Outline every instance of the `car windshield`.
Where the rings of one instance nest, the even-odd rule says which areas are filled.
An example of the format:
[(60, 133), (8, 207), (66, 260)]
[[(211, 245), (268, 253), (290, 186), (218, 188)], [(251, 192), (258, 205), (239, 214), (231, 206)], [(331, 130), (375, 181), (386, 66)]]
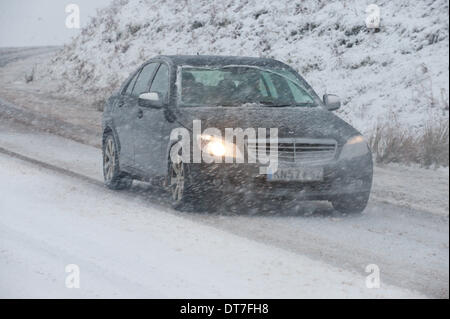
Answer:
[(318, 105), (310, 88), (289, 70), (281, 69), (274, 69), (262, 68), (254, 66), (226, 66), (217, 68), (201, 67), (189, 67), (185, 66), (181, 68), (181, 93), (179, 103), (183, 106), (250, 106), (254, 105), (272, 107), (284, 107), (288, 106), (307, 107), (312, 107)]

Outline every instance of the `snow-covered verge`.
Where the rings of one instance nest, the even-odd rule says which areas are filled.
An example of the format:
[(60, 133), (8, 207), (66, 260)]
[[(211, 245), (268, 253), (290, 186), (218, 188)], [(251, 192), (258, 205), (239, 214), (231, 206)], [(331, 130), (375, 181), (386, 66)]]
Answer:
[(367, 0), (341, 1), (308, 0), (304, 1), (254, 0), (237, 1), (233, 0), (216, 1), (115, 0), (112, 5), (99, 11), (97, 15), (74, 41), (66, 45), (38, 75), (58, 81), (58, 91), (78, 96), (81, 92), (103, 99), (115, 89), (141, 63), (157, 54), (211, 54), (273, 57), (294, 66), (320, 93), (338, 93), (345, 103), (339, 114), (365, 133), (370, 132), (378, 122), (388, 121), (393, 114), (403, 126), (416, 130), (429, 121), (448, 116), (449, 63), (448, 0), (397, 1), (381, 0), (376, 2), (381, 11), (381, 25), (378, 31), (370, 30), (365, 27)]
[[(14, 159), (0, 155), (0, 271), (0, 297), (5, 298), (53, 297), (60, 298), (98, 297), (203, 298), (221, 297), (228, 298), (301, 298), (348, 297), (408, 298), (424, 296), (400, 288), (384, 285), (379, 289), (366, 289), (364, 276), (327, 265), (311, 259), (240, 237), (166, 213), (162, 209), (109, 192), (97, 186), (53, 173)], [(65, 288), (65, 267), (70, 264), (78, 265), (80, 272), (80, 288)]]
[[(58, 81), (45, 79), (37, 80), (37, 75), (43, 72), (41, 68), (49, 62), (54, 54), (54, 51), (42, 53), (35, 49), (34, 55), (21, 59), (15, 59), (15, 57), (8, 57), (8, 60), (15, 60), (0, 67), (0, 98), (12, 103), (19, 108), (29, 110), (40, 116), (62, 120), (92, 130), (92, 129), (101, 130), (101, 113), (96, 108), (92, 106), (93, 101), (91, 96), (84, 94), (79, 94), (75, 96), (69, 96), (57, 90), (58, 85)], [(30, 75), (33, 69), (35, 70), (35, 76), (33, 81), (26, 83), (26, 77)], [(0, 51), (0, 64), (3, 60), (3, 56)]]
[(387, 165), (374, 166), (374, 174), (373, 187), (371, 195), (372, 199), (378, 201), (385, 202), (399, 206), (412, 208), (417, 210), (430, 212), (436, 214), (447, 216), (449, 215), (449, 201), (448, 197), (449, 191), (449, 168), (426, 169), (416, 166), (407, 166), (395, 164), (389, 164)]

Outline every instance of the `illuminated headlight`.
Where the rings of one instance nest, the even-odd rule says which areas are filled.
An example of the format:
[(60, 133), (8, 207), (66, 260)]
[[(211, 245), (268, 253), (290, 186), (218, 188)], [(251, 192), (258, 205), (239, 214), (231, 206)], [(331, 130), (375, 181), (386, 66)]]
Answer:
[(226, 149), (224, 143), (220, 141), (212, 141), (207, 143), (207, 152), (212, 155), (220, 157), (225, 155), (226, 153)]
[(342, 150), (340, 155), (340, 159), (349, 159), (365, 155), (369, 152), (369, 148), (363, 136), (359, 135), (351, 138), (350, 138), (344, 146)]
[(216, 157), (241, 158), (241, 153), (234, 143), (227, 142), (220, 137), (213, 136), (209, 135), (202, 134), (204, 135), (200, 135), (201, 144), (201, 149), (208, 154)]

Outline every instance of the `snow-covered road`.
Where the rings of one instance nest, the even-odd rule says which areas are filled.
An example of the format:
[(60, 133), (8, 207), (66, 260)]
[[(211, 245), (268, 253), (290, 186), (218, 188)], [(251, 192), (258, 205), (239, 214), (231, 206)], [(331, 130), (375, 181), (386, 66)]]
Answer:
[(41, 47), (34, 47), (14, 48), (16, 47), (6, 48), (4, 47), (0, 48), (0, 67), (12, 62), (15, 61), (27, 58), (28, 57), (55, 51), (61, 47), (53, 46), (43, 46)]
[[(213, 214), (176, 212), (166, 207), (163, 192), (144, 184), (137, 184), (129, 192), (112, 192), (101, 186), (101, 152), (96, 148), (5, 121), (0, 121), (0, 148), (8, 150), (10, 155), (0, 154), (0, 295), (4, 297), (120, 297), (409, 297), (448, 297), (449, 241), (449, 217), (407, 209), (372, 201), (362, 216), (348, 217), (338, 214), (326, 203), (304, 203), (300, 206), (282, 208), (277, 215), (259, 211), (251, 215), (233, 214), (224, 210)], [(68, 264), (80, 265), (81, 289), (67, 289), (64, 285), (65, 276), (64, 267)], [(370, 264), (378, 265), (381, 276), (381, 289), (367, 289), (365, 267)]]
[[(0, 259), (0, 297), (181, 297), (188, 298), (235, 297), (239, 298), (258, 297), (416, 297), (420, 295), (402, 289), (386, 286), (381, 289), (366, 289), (364, 276), (335, 268), (303, 256), (237, 236), (170, 213), (143, 200), (109, 192), (97, 186), (0, 155), (0, 173), (4, 182), (1, 186)], [(80, 266), (80, 289), (66, 289), (64, 268), (68, 263)]]

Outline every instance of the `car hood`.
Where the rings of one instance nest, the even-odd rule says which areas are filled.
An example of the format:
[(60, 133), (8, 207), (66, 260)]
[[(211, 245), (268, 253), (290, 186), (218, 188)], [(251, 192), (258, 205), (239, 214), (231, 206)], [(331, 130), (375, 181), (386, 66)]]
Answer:
[(280, 108), (268, 107), (185, 107), (178, 110), (177, 114), (178, 122), (192, 131), (193, 120), (201, 120), (202, 131), (209, 127), (214, 127), (220, 129), (223, 135), (224, 128), (278, 128), (278, 137), (325, 138), (331, 138), (336, 140), (341, 146), (352, 136), (360, 133), (350, 125), (329, 111), (319, 107), (310, 108), (302, 107), (284, 107)]

